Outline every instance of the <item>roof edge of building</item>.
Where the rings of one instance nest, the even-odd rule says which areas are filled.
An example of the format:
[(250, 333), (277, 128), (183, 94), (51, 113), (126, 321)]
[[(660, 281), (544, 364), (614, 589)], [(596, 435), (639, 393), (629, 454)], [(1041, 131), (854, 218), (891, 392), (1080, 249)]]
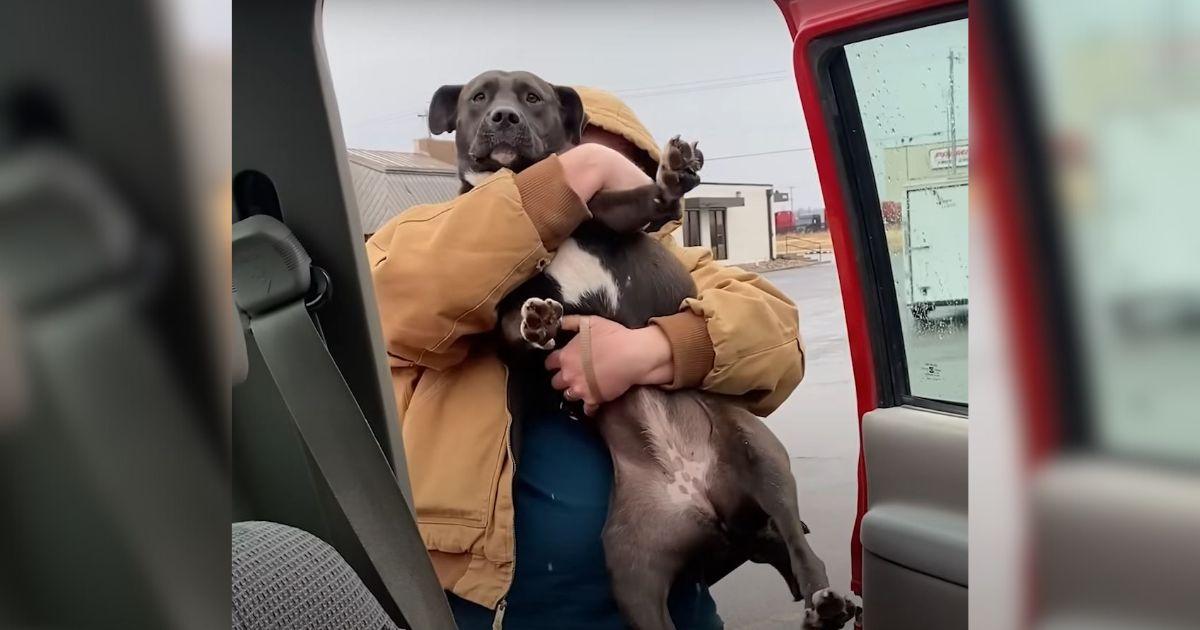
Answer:
[(412, 168), (383, 167), (365, 160), (363, 161), (351, 159), (351, 161), (359, 165), (381, 173), (390, 174), (440, 175), (457, 176), (458, 172), (454, 169), (434, 169)]
[[(453, 164), (443, 163), (435, 158), (421, 154), (406, 154), (407, 155), (417, 155), (432, 161), (439, 161), (439, 166), (422, 167), (416, 166), (392, 166), (381, 164), (379, 158), (369, 155), (365, 155), (361, 152), (367, 152), (375, 150), (367, 150), (348, 148), (346, 152), (348, 161), (379, 172), (386, 173), (433, 174), (444, 174), (457, 175), (457, 169)], [(404, 152), (393, 152), (400, 154), (405, 154)]]
[(735, 186), (763, 187), (772, 188), (777, 186), (774, 184), (758, 183), (736, 182), (705, 181), (704, 181), (702, 180), (699, 185), (712, 185)]

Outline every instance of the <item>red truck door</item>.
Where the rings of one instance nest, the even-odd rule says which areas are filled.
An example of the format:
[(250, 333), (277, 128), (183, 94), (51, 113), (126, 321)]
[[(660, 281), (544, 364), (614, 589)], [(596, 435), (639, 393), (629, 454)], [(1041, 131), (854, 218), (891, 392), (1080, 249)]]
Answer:
[(852, 540), (854, 589), (864, 597), (864, 624), (872, 630), (895, 628), (957, 629), (967, 627), (967, 342), (968, 318), (966, 240), (970, 132), (967, 114), (967, 7), (965, 2), (902, 0), (874, 2), (777, 0), (794, 38), (794, 68), (825, 200), (846, 316), (860, 420), (859, 512)]

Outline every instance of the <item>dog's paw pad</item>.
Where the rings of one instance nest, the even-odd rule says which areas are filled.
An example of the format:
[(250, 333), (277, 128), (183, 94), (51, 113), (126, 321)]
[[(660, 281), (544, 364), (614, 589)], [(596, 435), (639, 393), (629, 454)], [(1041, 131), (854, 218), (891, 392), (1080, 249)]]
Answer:
[(844, 628), (845, 624), (860, 617), (862, 608), (850, 598), (830, 589), (826, 588), (816, 592), (812, 597), (812, 608), (805, 610), (805, 622), (803, 628), (814, 630), (832, 630)]
[(703, 165), (703, 155), (699, 150), (696, 142), (688, 143), (675, 136), (669, 140), (663, 148), (657, 179), (658, 184), (663, 190), (663, 196), (668, 201), (678, 199), (700, 183), (699, 172)]
[(521, 310), (521, 320), (520, 329), (522, 338), (534, 348), (541, 350), (552, 350), (555, 346), (555, 337), (559, 331), (559, 327), (563, 312), (563, 306), (555, 300), (550, 299), (530, 298), (523, 303)]

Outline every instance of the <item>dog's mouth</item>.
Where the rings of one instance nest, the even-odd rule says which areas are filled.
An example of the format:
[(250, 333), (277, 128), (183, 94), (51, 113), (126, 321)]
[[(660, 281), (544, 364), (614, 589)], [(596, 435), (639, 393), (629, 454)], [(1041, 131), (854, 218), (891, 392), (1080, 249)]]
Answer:
[(488, 155), (489, 158), (502, 166), (507, 167), (513, 164), (519, 156), (517, 151), (513, 147), (502, 144), (493, 148)]
[(470, 153), (477, 166), (492, 166), (512, 169), (519, 161), (526, 161), (533, 158), (531, 147), (511, 142), (491, 142), (482, 139), (476, 142)]
[(544, 157), (537, 155), (539, 143), (527, 132), (492, 133), (481, 131), (475, 135), (469, 151), (470, 158), (476, 171), (493, 171), (502, 168), (518, 171)]

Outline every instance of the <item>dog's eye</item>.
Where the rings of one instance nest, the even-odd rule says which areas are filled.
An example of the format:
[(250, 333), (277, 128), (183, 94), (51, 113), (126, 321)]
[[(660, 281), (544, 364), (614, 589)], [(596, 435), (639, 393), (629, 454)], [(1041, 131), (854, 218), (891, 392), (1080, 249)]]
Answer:
[(529, 103), (533, 104), (541, 102), (543, 99), (538, 95), (534, 93), (528, 93), (525, 100)]
[(486, 97), (485, 93), (481, 91), (475, 94), (471, 97), (472, 102), (480, 102), (484, 101)]

